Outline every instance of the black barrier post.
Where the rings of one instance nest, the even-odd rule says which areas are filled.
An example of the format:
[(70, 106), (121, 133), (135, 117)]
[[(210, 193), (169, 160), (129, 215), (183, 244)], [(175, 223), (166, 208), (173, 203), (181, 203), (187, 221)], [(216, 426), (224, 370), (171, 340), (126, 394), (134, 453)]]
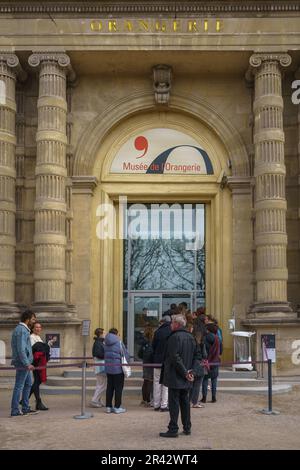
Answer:
[(281, 413), (278, 411), (274, 411), (272, 408), (272, 360), (270, 359), (269, 358), (267, 362), (268, 368), (268, 409), (264, 409), (261, 411), (263, 414), (272, 415), (277, 415)]

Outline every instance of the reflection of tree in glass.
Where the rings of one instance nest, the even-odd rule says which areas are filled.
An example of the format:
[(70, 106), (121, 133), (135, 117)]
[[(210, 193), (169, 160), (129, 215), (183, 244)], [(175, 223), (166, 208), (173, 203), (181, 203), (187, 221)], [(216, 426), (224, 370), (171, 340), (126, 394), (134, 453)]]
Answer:
[(204, 293), (203, 294), (204, 296), (205, 290), (205, 246), (203, 245), (201, 249), (197, 251), (197, 261), (196, 265), (197, 273), (197, 290), (199, 290)]
[(159, 261), (160, 249), (160, 240), (153, 240), (131, 239), (131, 254), (130, 267), (131, 285), (131, 289), (136, 290), (148, 288), (153, 288), (152, 285), (147, 286), (147, 282), (156, 271), (158, 266)]
[[(136, 290), (144, 289), (183, 290), (194, 290), (195, 286), (195, 252), (190, 250), (186, 250), (186, 240), (163, 240), (165, 239), (149, 240), (135, 239), (131, 241), (131, 258), (130, 262), (131, 272), (131, 289)], [(197, 288), (204, 289), (205, 283), (205, 267), (204, 248), (197, 253), (196, 260), (196, 264)]]

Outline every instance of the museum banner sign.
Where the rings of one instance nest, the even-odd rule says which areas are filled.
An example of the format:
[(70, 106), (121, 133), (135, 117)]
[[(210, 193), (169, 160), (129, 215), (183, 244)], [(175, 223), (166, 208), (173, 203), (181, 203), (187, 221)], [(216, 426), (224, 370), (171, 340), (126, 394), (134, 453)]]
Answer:
[(124, 143), (116, 154), (111, 166), (111, 173), (125, 173), (132, 174), (136, 173), (159, 174), (174, 174), (209, 175), (213, 174), (213, 167), (210, 159), (205, 150), (200, 147), (198, 142), (192, 137), (182, 132), (168, 128), (156, 128), (149, 129), (141, 133), (137, 133)]

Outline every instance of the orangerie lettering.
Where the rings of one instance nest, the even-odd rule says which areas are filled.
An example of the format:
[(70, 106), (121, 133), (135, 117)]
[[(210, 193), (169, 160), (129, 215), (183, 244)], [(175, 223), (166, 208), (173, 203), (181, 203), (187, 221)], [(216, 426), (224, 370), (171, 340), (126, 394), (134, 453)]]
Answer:
[(154, 19), (114, 20), (92, 20), (90, 23), (90, 31), (97, 33), (175, 33), (217, 33), (222, 31), (222, 20), (213, 19)]

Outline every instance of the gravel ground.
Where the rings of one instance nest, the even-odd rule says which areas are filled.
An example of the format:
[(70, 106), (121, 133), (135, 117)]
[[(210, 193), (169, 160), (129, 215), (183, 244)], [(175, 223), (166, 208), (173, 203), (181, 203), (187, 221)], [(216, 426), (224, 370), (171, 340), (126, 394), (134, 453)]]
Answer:
[(138, 400), (133, 398), (125, 398), (124, 404), (129, 412), (119, 415), (107, 415), (103, 409), (86, 409), (93, 412), (94, 417), (86, 420), (74, 420), (73, 416), (80, 413), (80, 396), (46, 396), (45, 401), (51, 410), (32, 416), (9, 418), (9, 409), (11, 392), (7, 390), (0, 390), (0, 449), (94, 449), (119, 450), (129, 449), (158, 450), (189, 449), (193, 450), (210, 449), (300, 449), (300, 387), (294, 387), (293, 391), (287, 394), (273, 396), (273, 408), (281, 411), (278, 416), (264, 416), (258, 411), (266, 407), (266, 397), (223, 394), (219, 393), (217, 404), (207, 403), (204, 409), (192, 409), (192, 436), (180, 436), (176, 439), (164, 439), (159, 437), (159, 432), (166, 430), (169, 417), (168, 413), (155, 412), (151, 409), (143, 408), (138, 405)]

